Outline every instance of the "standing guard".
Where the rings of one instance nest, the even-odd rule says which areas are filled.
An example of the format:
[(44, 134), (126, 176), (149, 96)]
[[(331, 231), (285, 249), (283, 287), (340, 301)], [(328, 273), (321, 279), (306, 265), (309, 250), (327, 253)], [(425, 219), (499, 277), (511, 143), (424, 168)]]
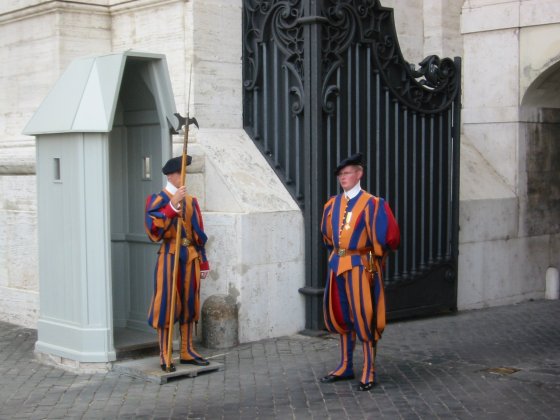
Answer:
[(342, 161), (337, 167), (335, 173), (344, 192), (329, 199), (324, 207), (321, 228), (324, 242), (329, 251), (328, 274), (324, 297), (324, 318), (328, 331), (340, 334), (341, 358), (339, 366), (320, 380), (324, 383), (354, 379), (353, 364), (353, 353), (356, 337), (362, 342), (364, 359), (362, 373), (358, 389), (362, 391), (370, 390), (375, 384), (375, 354), (377, 341), (380, 339), (385, 326), (385, 311), (384, 288), (382, 276), (384, 261), (390, 250), (396, 250), (400, 242), (400, 231), (388, 203), (382, 198), (376, 197), (361, 189), (360, 180), (363, 175), (362, 155), (358, 153)]
[[(171, 349), (172, 327), (175, 322), (179, 321), (181, 338), (180, 355), (180, 362), (202, 366), (206, 366), (210, 363), (194, 350), (192, 337), (195, 324), (199, 320), (200, 306), (200, 280), (205, 278), (210, 268), (206, 257), (205, 244), (208, 238), (204, 232), (203, 221), (197, 199), (187, 194), (185, 186), (181, 184), (182, 156), (169, 159), (162, 169), (168, 180), (166, 187), (160, 193), (149, 196), (146, 203), (145, 226), (149, 238), (154, 242), (161, 242), (154, 274), (154, 291), (149, 311), (148, 322), (152, 327), (157, 329), (160, 351), (160, 362), (162, 370), (171, 372), (175, 370), (171, 357)], [(177, 300), (171, 292), (176, 283)], [(182, 226), (182, 234), (177, 235), (178, 225)], [(187, 156), (187, 166), (191, 161), (191, 156)], [(177, 247), (180, 255), (175, 259)], [(175, 245), (179, 236), (180, 246)], [(176, 282), (172, 280), (176, 272)], [(173, 317), (173, 322), (168, 321)]]

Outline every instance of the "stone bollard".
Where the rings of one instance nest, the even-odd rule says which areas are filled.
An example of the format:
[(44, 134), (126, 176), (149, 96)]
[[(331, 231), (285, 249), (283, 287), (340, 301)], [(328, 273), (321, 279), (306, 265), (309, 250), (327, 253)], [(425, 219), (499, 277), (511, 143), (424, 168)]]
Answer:
[(549, 267), (546, 272), (546, 280), (545, 299), (559, 299), (559, 272), (557, 268), (553, 267)]
[(204, 348), (217, 349), (233, 347), (238, 345), (238, 308), (233, 297), (218, 294), (208, 297), (205, 301), (202, 308), (202, 339)]

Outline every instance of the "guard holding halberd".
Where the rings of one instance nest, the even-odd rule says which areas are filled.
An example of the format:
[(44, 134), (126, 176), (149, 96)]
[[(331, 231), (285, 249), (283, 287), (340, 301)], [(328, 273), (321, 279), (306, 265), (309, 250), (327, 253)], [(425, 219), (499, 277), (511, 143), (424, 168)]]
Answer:
[(336, 174), (343, 193), (330, 198), (324, 206), (321, 228), (324, 242), (329, 251), (328, 274), (324, 297), (324, 319), (328, 331), (340, 334), (341, 360), (337, 368), (321, 379), (322, 383), (327, 383), (354, 378), (353, 363), (353, 354), (356, 337), (362, 342), (364, 362), (358, 389), (364, 391), (370, 390), (375, 384), (375, 354), (377, 341), (381, 338), (385, 325), (385, 305), (382, 272), (384, 260), (391, 250), (396, 250), (400, 242), (400, 231), (389, 205), (383, 198), (376, 197), (361, 189), (360, 181), (363, 175), (362, 155), (358, 153), (340, 162), (336, 169)]
[[(154, 291), (148, 315), (148, 323), (157, 330), (160, 350), (160, 362), (162, 370), (171, 372), (176, 369), (172, 362), (170, 342), (172, 327), (175, 322), (179, 321), (181, 338), (180, 355), (180, 363), (205, 366), (210, 363), (196, 352), (193, 345), (193, 331), (200, 314), (200, 280), (205, 278), (209, 270), (209, 263), (206, 257), (205, 246), (207, 239), (204, 229), (201, 212), (196, 198), (187, 194), (186, 188), (182, 183), (182, 156), (169, 159), (162, 169), (168, 180), (166, 187), (160, 193), (151, 195), (147, 198), (145, 213), (145, 229), (152, 242), (161, 242), (154, 274)], [(187, 155), (186, 164), (190, 164), (192, 157)], [(179, 249), (179, 256), (175, 259), (176, 249)], [(174, 284), (176, 291), (175, 298), (172, 292)], [(175, 244), (179, 237), (179, 245)], [(181, 229), (178, 235), (178, 225)]]

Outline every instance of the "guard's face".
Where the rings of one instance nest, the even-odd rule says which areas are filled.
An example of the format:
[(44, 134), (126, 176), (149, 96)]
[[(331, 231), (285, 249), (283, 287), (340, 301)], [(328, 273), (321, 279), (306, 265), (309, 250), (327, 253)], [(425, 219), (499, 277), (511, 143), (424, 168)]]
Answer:
[(353, 165), (344, 167), (337, 175), (340, 185), (343, 190), (347, 191), (354, 187), (358, 183), (361, 178), (363, 174), (363, 169), (359, 166), (354, 166)]
[(181, 176), (180, 172), (176, 172), (167, 175), (168, 180), (171, 184), (177, 188), (181, 187), (180, 186)]

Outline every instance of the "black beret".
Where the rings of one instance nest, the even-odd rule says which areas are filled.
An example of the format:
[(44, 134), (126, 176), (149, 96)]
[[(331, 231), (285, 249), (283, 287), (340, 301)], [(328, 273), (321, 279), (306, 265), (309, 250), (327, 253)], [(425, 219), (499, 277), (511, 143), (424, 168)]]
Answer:
[(338, 175), (341, 170), (347, 166), (352, 165), (358, 165), (363, 167), (362, 160), (362, 154), (358, 152), (358, 153), (355, 154), (341, 161), (338, 165), (335, 171), (335, 175)]
[[(181, 172), (181, 168), (182, 158), (181, 156), (177, 157), (172, 158), (166, 162), (162, 169), (163, 174), (167, 175), (170, 174), (177, 172)], [(187, 166), (191, 164), (192, 158), (190, 155), (187, 155)]]

